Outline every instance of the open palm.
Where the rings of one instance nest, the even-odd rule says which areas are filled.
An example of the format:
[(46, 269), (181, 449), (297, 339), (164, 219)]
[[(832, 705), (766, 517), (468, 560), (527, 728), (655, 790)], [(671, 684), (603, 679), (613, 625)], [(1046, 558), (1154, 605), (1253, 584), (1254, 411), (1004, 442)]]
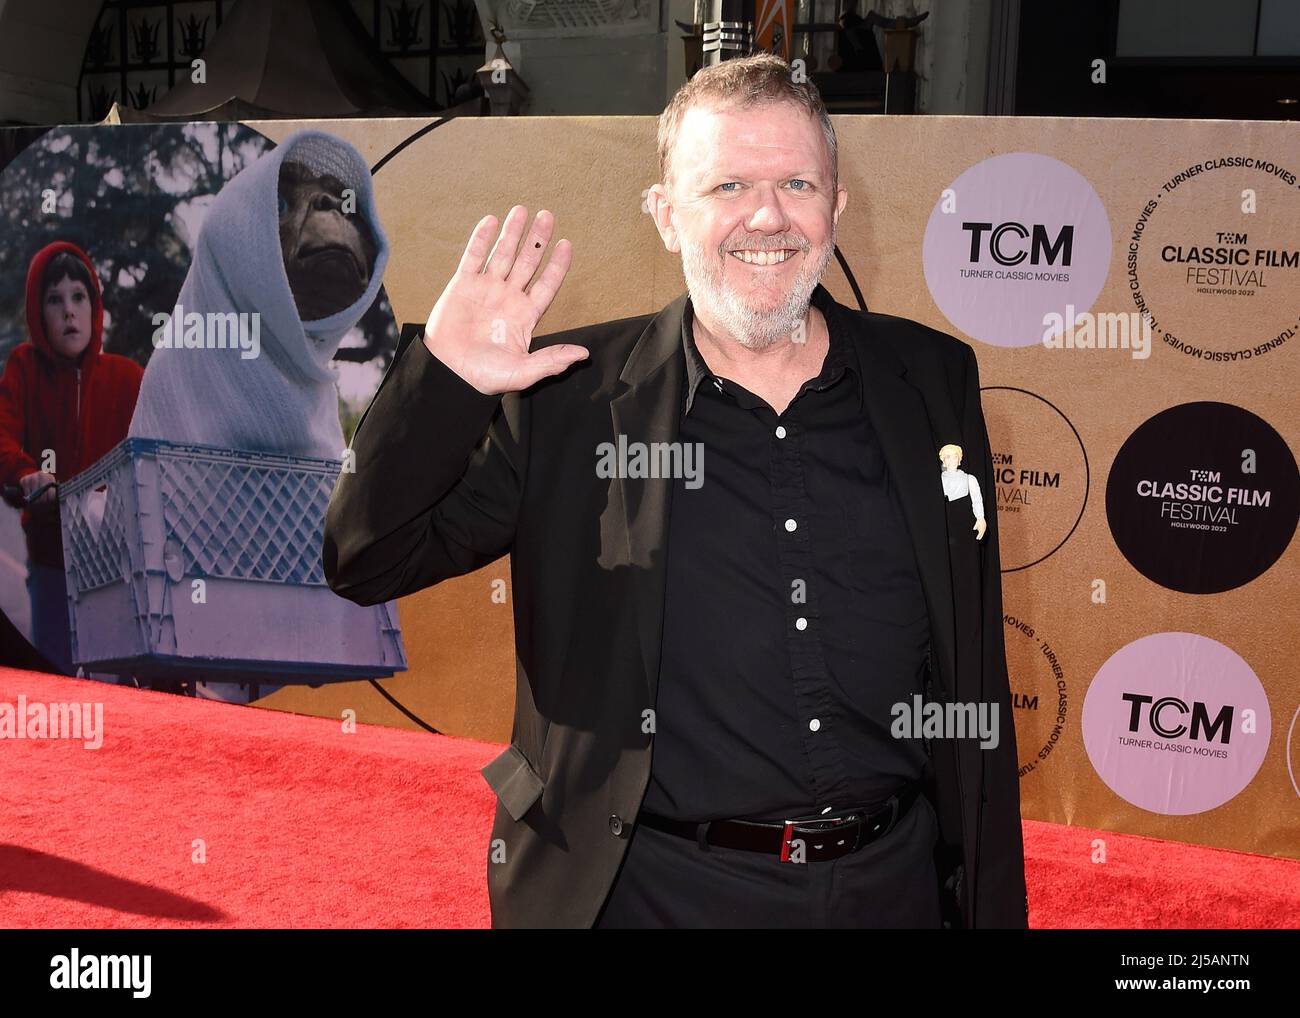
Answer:
[(571, 244), (563, 238), (557, 242), (548, 265), (529, 286), (546, 250), (554, 228), (554, 216), (546, 210), (539, 211), (521, 247), (520, 241), (528, 218), (528, 208), (517, 205), (510, 210), (493, 245), (498, 219), (487, 215), (475, 227), (453, 277), (434, 306), (427, 322), (424, 341), (430, 351), (465, 381), (486, 395), (523, 390), (545, 377), (557, 374), (589, 354), (585, 347), (565, 344), (530, 352), (534, 328), (547, 309), (563, 281), (571, 261)]

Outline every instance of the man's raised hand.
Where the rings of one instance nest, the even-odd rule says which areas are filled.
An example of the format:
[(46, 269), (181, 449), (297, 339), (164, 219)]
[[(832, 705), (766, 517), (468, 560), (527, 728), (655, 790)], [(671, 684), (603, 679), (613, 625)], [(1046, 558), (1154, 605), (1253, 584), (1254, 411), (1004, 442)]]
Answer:
[(429, 351), (466, 382), (485, 395), (522, 390), (588, 356), (587, 348), (574, 345), (554, 345), (530, 353), (533, 329), (551, 303), (566, 274), (571, 261), (571, 243), (559, 239), (546, 269), (528, 286), (546, 250), (554, 228), (554, 215), (540, 209), (521, 247), (520, 240), (529, 216), (527, 208), (516, 205), (508, 213), (498, 236), (496, 216), (485, 216), (475, 227), (453, 277), (432, 309), (423, 340)]

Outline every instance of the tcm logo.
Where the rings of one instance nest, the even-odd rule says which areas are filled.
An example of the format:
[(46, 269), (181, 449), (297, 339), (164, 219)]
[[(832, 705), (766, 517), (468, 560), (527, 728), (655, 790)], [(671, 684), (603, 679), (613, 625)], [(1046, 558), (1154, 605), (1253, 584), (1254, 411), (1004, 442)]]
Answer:
[(1028, 259), (1030, 265), (1059, 264), (1064, 267), (1071, 266), (1074, 225), (1063, 225), (1053, 239), (1045, 225), (1035, 224), (1030, 227), (1012, 221), (997, 225), (987, 222), (962, 222), (962, 229), (970, 234), (970, 263), (980, 263), (985, 245), (993, 259), (1002, 266), (1016, 266)]
[[(1190, 707), (1181, 699), (1169, 696), (1156, 699), (1148, 695), (1124, 692), (1120, 698), (1130, 704), (1129, 731), (1135, 733), (1139, 732), (1144, 711), (1149, 729), (1166, 739), (1188, 738), (1192, 740), (1213, 741), (1217, 736), (1222, 744), (1227, 745), (1230, 741), (1234, 708), (1230, 705), (1223, 706), (1211, 721), (1209, 710), (1204, 702), (1194, 701)], [(1190, 724), (1186, 723), (1190, 713)]]

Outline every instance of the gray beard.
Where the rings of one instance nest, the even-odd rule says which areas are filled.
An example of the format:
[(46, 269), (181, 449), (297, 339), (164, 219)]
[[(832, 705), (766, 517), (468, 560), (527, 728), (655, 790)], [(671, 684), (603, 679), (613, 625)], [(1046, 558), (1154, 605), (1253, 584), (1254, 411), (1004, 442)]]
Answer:
[(812, 292), (820, 280), (834, 252), (835, 230), (822, 251), (808, 258), (782, 301), (772, 311), (758, 311), (749, 306), (726, 284), (724, 266), (716, 257), (716, 252), (709, 253), (683, 240), (682, 247), (682, 266), (693, 308), (697, 311), (702, 308), (714, 326), (749, 350), (760, 351), (784, 339), (791, 339), (805, 322)]

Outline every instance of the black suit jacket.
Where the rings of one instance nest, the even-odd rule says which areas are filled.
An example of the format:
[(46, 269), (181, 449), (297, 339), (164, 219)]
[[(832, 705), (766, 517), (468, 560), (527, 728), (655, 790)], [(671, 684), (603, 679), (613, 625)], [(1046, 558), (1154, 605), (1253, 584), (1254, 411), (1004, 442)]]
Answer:
[[(322, 566), (333, 591), (364, 606), (400, 597), (510, 554), (517, 661), (516, 709), (511, 745), (482, 771), (499, 798), (487, 861), (493, 927), (591, 926), (613, 883), (649, 778), (652, 736), (643, 731), (644, 712), (655, 704), (661, 642), (670, 479), (597, 478), (597, 446), (625, 434), (628, 442), (675, 442), (685, 376), (681, 336), (685, 293), (660, 312), (534, 338), (532, 349), (570, 342), (589, 349), (591, 357), (521, 393), (485, 397), (414, 341), (395, 359), (353, 436), (354, 469), (340, 474), (325, 517)], [(900, 493), (929, 608), (932, 634), (931, 695), (938, 700), (998, 704), (1001, 743), (984, 751), (975, 739), (933, 741), (928, 775), (942, 830), (938, 872), (952, 926), (1024, 927), (1027, 923), (1017, 759), (1004, 647), (995, 494), (975, 357), (969, 345), (908, 320), (849, 309), (831, 301), (829, 308), (859, 345), (868, 413)], [(949, 441), (963, 446), (963, 469), (977, 477), (986, 500), (987, 534), (976, 543), (968, 499), (949, 503), (942, 492), (938, 448)]]

